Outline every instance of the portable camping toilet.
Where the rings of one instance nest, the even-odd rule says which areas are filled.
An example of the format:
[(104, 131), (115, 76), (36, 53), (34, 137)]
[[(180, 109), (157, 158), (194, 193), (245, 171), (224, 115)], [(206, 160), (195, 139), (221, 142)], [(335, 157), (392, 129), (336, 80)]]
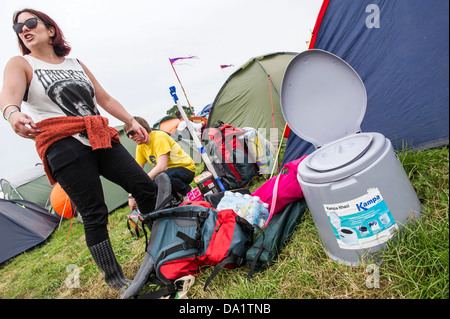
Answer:
[(367, 102), (366, 89), (361, 79), (351, 66), (337, 56), (322, 50), (308, 50), (296, 56), (287, 67), (282, 84), (281, 102), (283, 114), (291, 129), (299, 136), (314, 145), (316, 150), (298, 165), (298, 179), (323, 245), (331, 259), (350, 265), (356, 265), (364, 255), (370, 254), (384, 247), (387, 241), (411, 218), (420, 218), (421, 206), (416, 194), (389, 140), (379, 133), (362, 133), (360, 127), (365, 114)]

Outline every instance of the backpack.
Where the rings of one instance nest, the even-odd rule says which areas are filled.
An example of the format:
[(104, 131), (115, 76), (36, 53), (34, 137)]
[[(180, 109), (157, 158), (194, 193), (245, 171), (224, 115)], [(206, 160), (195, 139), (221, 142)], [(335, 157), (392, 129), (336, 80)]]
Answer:
[(247, 144), (245, 138), (246, 131), (232, 126), (219, 121), (217, 125), (206, 130), (203, 135), (203, 140), (209, 140), (205, 147), (206, 152), (212, 160), (212, 163), (225, 189), (228, 190), (240, 188), (246, 186), (258, 174), (258, 167), (255, 163), (255, 161), (249, 153)]
[[(204, 265), (211, 265), (216, 267), (205, 283), (204, 290), (222, 268), (235, 268), (245, 264), (245, 255), (248, 248), (251, 244), (253, 229), (249, 223), (238, 215), (231, 209), (218, 211), (206, 202), (196, 202), (197, 206), (188, 203), (178, 207), (166, 209), (150, 213), (143, 216), (143, 223), (151, 229), (151, 233), (143, 262), (134, 280), (121, 296), (122, 299), (136, 298), (143, 299), (147, 298), (154, 299), (174, 294), (181, 288), (176, 285), (177, 279), (186, 276), (198, 274), (199, 268)], [(138, 297), (139, 292), (148, 281), (152, 282), (165, 287), (157, 291), (152, 292)]]

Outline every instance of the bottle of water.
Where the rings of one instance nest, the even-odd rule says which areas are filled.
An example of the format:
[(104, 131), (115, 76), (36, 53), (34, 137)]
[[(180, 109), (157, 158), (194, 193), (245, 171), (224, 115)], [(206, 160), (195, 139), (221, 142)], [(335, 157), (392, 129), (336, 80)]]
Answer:
[(259, 197), (253, 197), (248, 194), (244, 195), (240, 193), (235, 193), (227, 191), (224, 196), (219, 203), (217, 207), (218, 210), (233, 209), (235, 213), (244, 218), (251, 224), (258, 223), (261, 207)]
[(258, 196), (254, 196), (255, 201), (258, 203), (258, 210), (257, 215), (256, 213), (253, 220), (253, 224), (255, 224), (262, 228), (263, 227), (268, 216), (268, 205), (261, 201), (259, 197)]
[(267, 203), (261, 202), (263, 204), (263, 208), (261, 212), (259, 225), (261, 228), (264, 227), (265, 224), (268, 218), (269, 214), (269, 209), (268, 211), (269, 205)]

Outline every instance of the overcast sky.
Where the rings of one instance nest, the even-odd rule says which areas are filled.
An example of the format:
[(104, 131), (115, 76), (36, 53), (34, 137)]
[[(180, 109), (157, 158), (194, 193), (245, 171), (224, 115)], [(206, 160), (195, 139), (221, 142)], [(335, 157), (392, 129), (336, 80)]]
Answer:
[[(193, 55), (199, 58), (174, 65), (190, 102), (197, 113), (213, 100), (230, 74), (253, 57), (280, 51), (300, 52), (306, 50), (322, 0), (216, 0), (173, 0), (169, 1), (143, 0), (79, 0), (75, 1), (59, 0), (2, 0), (0, 14), (0, 37), (1, 41), (0, 60), (0, 88), (3, 84), (3, 68), (11, 57), (20, 54), (15, 34), (12, 29), (12, 17), (14, 12), (23, 8), (31, 8), (45, 12), (59, 24), (72, 48), (70, 56), (80, 59), (91, 70), (102, 86), (126, 108), (130, 114), (145, 117), (152, 126), (174, 104), (169, 92), (169, 86), (176, 86), (181, 104), (188, 105), (168, 59), (183, 56)], [(15, 134), (7, 122), (0, 118), (0, 178), (7, 178), (40, 162), (35, 150), (33, 141), (24, 139)], [(109, 117), (111, 126), (123, 124), (101, 110), (102, 115)], [(219, 68), (223, 64), (236, 66), (223, 70)]]

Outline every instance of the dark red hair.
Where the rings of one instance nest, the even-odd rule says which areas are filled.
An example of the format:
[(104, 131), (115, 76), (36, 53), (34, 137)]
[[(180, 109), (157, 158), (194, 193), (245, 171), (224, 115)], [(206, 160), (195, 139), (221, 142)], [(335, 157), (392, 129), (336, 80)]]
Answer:
[[(22, 9), (14, 14), (13, 20), (13, 24), (18, 23), (18, 16), (22, 13), (27, 12), (35, 16), (44, 22), (47, 28), (53, 27), (55, 30), (55, 34), (52, 38), (52, 45), (57, 56), (63, 57), (69, 54), (71, 50), (70, 45), (66, 41), (63, 34), (62, 30), (58, 26), (54, 20), (44, 13), (36, 10), (30, 9)], [(18, 41), (23, 55), (26, 55), (32, 52), (24, 45), (18, 34), (17, 34)]]

